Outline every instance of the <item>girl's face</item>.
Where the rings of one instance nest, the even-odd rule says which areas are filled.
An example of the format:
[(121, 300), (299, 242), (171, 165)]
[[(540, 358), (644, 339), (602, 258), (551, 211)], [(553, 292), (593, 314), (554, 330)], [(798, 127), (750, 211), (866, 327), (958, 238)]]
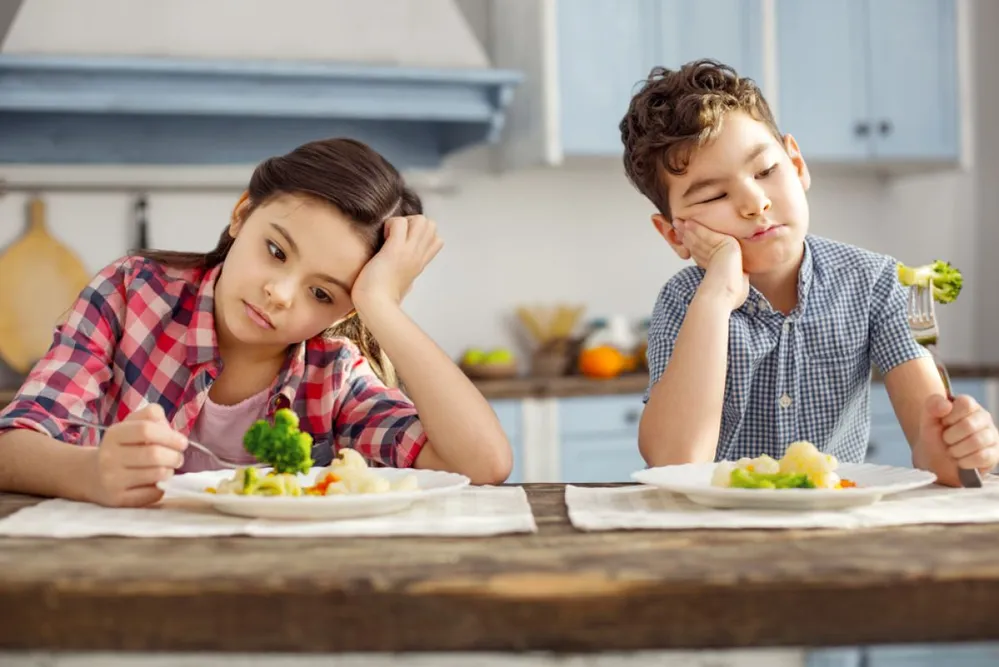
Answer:
[(217, 282), (215, 311), (219, 340), (222, 345), (235, 343), (281, 354), (288, 346), (314, 337), (353, 311), (350, 293), (355, 280), (370, 257), (370, 247), (354, 230), (352, 223), (336, 208), (324, 202), (301, 196), (281, 195), (258, 207), (242, 221), (233, 220), (229, 231), (234, 241)]

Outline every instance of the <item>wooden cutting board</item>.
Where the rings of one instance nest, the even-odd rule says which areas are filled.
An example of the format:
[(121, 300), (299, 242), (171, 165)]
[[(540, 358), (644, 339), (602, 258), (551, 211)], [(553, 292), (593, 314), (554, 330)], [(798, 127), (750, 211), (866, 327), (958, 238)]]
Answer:
[(36, 361), (45, 354), (52, 342), (53, 329), (73, 304), (90, 279), (90, 274), (76, 254), (49, 234), (45, 221), (45, 205), (41, 199), (33, 198), (28, 203), (28, 223), (26, 231), (0, 257), (0, 356), (16, 372), (27, 373)]

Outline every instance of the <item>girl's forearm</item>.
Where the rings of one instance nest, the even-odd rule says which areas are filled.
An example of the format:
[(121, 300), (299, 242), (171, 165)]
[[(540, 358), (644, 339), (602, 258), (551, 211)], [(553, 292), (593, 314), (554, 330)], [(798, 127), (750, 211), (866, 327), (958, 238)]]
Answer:
[(93, 477), (96, 466), (97, 449), (93, 447), (82, 447), (62, 442), (37, 432), (25, 429), (13, 429), (0, 434), (0, 491), (20, 493), (50, 497), (59, 497), (73, 500), (90, 501), (92, 496)]
[(418, 411), (430, 442), (417, 459), (417, 466), (442, 468), (467, 475), (477, 484), (498, 484), (508, 478), (512, 465), (512, 452), (508, 441), (492, 408), (475, 386), (434, 341), (407, 316), (398, 305), (386, 300), (382, 302), (355, 303), (359, 315), (393, 363)]

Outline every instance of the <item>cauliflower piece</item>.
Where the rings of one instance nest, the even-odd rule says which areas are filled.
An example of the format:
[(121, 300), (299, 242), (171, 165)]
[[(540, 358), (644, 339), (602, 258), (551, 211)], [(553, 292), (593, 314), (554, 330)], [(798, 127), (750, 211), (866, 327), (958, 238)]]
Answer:
[(838, 466), (838, 461), (835, 456), (821, 453), (812, 443), (805, 441), (798, 441), (791, 444), (780, 461), (780, 472), (806, 474), (816, 488), (835, 488), (841, 479), (834, 471)]
[(338, 457), (334, 459), (329, 467), (329, 471), (334, 471), (346, 469), (367, 469), (367, 463), (363, 457), (355, 450), (348, 448), (343, 448), (338, 453)]
[(779, 462), (768, 455), (764, 454), (752, 460), (752, 466), (751, 471), (763, 474), (776, 474), (781, 472)]
[(715, 464), (710, 484), (717, 487), (731, 487), (731, 472), (738, 466), (738, 462), (726, 461), (721, 461)]

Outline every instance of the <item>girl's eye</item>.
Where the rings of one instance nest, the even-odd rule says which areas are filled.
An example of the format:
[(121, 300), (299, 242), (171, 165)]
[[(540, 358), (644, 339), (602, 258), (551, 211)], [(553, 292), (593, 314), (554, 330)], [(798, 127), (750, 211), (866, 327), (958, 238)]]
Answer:
[(279, 246), (274, 243), (270, 241), (267, 241), (267, 249), (270, 255), (282, 262), (286, 260), (286, 256)]
[(759, 173), (758, 177), (765, 178), (775, 172), (779, 165), (775, 163), (775, 164)]
[(333, 298), (330, 294), (323, 290), (318, 288), (312, 288), (312, 292), (316, 299), (322, 303), (329, 304), (333, 304)]

